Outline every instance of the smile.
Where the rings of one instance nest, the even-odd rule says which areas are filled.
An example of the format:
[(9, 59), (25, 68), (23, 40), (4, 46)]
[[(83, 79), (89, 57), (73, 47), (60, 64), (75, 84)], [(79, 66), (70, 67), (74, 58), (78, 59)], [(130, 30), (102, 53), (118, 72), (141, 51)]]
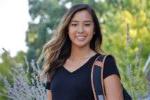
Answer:
[(86, 39), (86, 36), (76, 36), (77, 40), (82, 41)]

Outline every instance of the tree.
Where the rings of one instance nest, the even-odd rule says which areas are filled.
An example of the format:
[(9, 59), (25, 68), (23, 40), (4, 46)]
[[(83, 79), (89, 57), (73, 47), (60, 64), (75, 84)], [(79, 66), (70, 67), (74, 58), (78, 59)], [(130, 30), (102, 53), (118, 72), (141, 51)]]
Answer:
[(59, 20), (60, 22), (60, 17), (62, 17), (62, 16), (66, 10), (66, 8), (62, 5), (59, 4), (59, 1), (54, 1), (46, 0), (40, 1), (42, 0), (29, 0), (30, 11), (29, 9), (29, 11), (32, 18), (32, 22), (29, 23), (29, 26), (26, 37), (27, 47), (28, 45), (29, 49), (27, 53), (27, 58), (30, 63), (32, 59), (37, 59), (39, 56), (41, 52), (43, 46), (50, 38), (52, 34), (51, 34), (54, 29), (55, 26), (58, 25)]
[(118, 7), (113, 9), (115, 10), (114, 14), (111, 13), (111, 12), (105, 15), (103, 15), (106, 20), (105, 22), (103, 31), (105, 35), (104, 36), (104, 47), (107, 51), (112, 53), (116, 56), (119, 67), (124, 85), (126, 86), (134, 98), (135, 99), (140, 98), (140, 96), (146, 95), (147, 88), (147, 83), (148, 83), (146, 79), (143, 71), (143, 67), (148, 57), (150, 49), (146, 46), (150, 45), (150, 42), (148, 41), (150, 36), (149, 31), (150, 33), (149, 24), (149, 14), (148, 10), (150, 6), (150, 2), (145, 0), (142, 1), (138, 0), (134, 1), (128, 0), (122, 0), (122, 1)]
[[(145, 78), (144, 73), (142, 70), (145, 63), (148, 57), (150, 49), (148, 47), (150, 44), (149, 40), (150, 34), (149, 35), (150, 29), (149, 24), (150, 12), (149, 13), (150, 5), (150, 1), (146, 0), (110, 0), (81, 0), (83, 1), (77, 0), (29, 0), (30, 10), (30, 14), (33, 20), (33, 21), (29, 23), (29, 27), (27, 33), (27, 37), (26, 39), (29, 49), (27, 53), (27, 57), (29, 62), (33, 59), (37, 59), (40, 54), (42, 46), (46, 42), (51, 38), (52, 32), (62, 16), (67, 9), (65, 5), (69, 3), (72, 5), (74, 4), (81, 3), (87, 3), (91, 5), (95, 10), (101, 24), (103, 36), (104, 36), (103, 49), (109, 53), (113, 54), (115, 56), (119, 70), (121, 74), (122, 81), (124, 85), (129, 91), (135, 99), (140, 97), (146, 95), (147, 87), (147, 83)], [(144, 81), (145, 83), (142, 82)]]

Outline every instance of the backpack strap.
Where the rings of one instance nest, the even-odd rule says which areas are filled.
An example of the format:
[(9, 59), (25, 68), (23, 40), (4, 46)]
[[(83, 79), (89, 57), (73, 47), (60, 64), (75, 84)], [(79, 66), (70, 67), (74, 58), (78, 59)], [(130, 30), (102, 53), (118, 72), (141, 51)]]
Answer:
[[(99, 55), (95, 60), (92, 67), (91, 76), (91, 81), (92, 89), (94, 96), (94, 100), (106, 100), (106, 96), (105, 92), (106, 94), (104, 87), (104, 81), (103, 76), (104, 64), (107, 57), (108, 56), (110, 55)], [(130, 94), (129, 94), (123, 86), (122, 84), (123, 92), (123, 96), (124, 100), (132, 100), (132, 98)]]
[(108, 55), (99, 55), (95, 60), (92, 66), (91, 75), (91, 81), (92, 89), (94, 97), (95, 100), (106, 100), (105, 92), (103, 80), (103, 69), (105, 60), (107, 56)]

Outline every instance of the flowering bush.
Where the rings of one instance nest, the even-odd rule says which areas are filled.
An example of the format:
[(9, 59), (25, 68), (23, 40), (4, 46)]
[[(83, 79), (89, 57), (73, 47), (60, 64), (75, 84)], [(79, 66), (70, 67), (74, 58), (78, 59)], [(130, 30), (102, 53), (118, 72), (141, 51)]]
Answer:
[[(36, 66), (34, 62), (34, 61), (31, 63), (32, 67), (31, 65), (32, 71), (34, 73), (30, 73), (26, 68), (26, 70), (21, 66), (19, 66), (13, 69), (12, 80), (14, 81), (8, 81), (7, 77), (5, 77), (1, 75), (0, 76), (0, 80), (2, 81), (7, 92), (7, 93), (6, 97), (11, 100), (46, 100), (47, 96), (46, 98), (46, 90), (44, 84), (45, 86), (44, 82), (45, 83), (44, 81), (40, 81), (37, 77), (37, 74), (38, 76), (40, 70), (39, 66)], [(6, 94), (1, 93), (0, 95), (4, 95)], [(30, 74), (30, 77), (27, 76)]]

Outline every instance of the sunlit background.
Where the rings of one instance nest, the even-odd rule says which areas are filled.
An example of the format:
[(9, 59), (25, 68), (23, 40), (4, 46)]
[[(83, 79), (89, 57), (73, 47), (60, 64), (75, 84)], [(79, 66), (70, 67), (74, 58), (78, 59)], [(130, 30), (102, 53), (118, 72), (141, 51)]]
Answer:
[(43, 58), (41, 55), (43, 45), (49, 40), (51, 39), (52, 33), (55, 29), (65, 12), (73, 5), (79, 3), (87, 3), (92, 6), (95, 10), (102, 28), (103, 38), (103, 43), (102, 47), (104, 51), (113, 55), (114, 55), (121, 76), (121, 80), (123, 85), (134, 99), (132, 100), (150, 100), (150, 35), (150, 0), (0, 0), (0, 100), (8, 100), (8, 98), (12, 100), (46, 100), (46, 94), (44, 84), (35, 77), (40, 74)]
[(21, 50), (26, 51), (27, 51), (27, 47), (25, 41), (25, 34), (28, 27), (28, 23), (30, 20), (28, 9), (28, 0), (0, 0), (0, 53), (4, 52), (3, 51), (2, 48), (6, 48), (5, 49), (10, 52), (11, 56), (15, 56), (17, 52)]

